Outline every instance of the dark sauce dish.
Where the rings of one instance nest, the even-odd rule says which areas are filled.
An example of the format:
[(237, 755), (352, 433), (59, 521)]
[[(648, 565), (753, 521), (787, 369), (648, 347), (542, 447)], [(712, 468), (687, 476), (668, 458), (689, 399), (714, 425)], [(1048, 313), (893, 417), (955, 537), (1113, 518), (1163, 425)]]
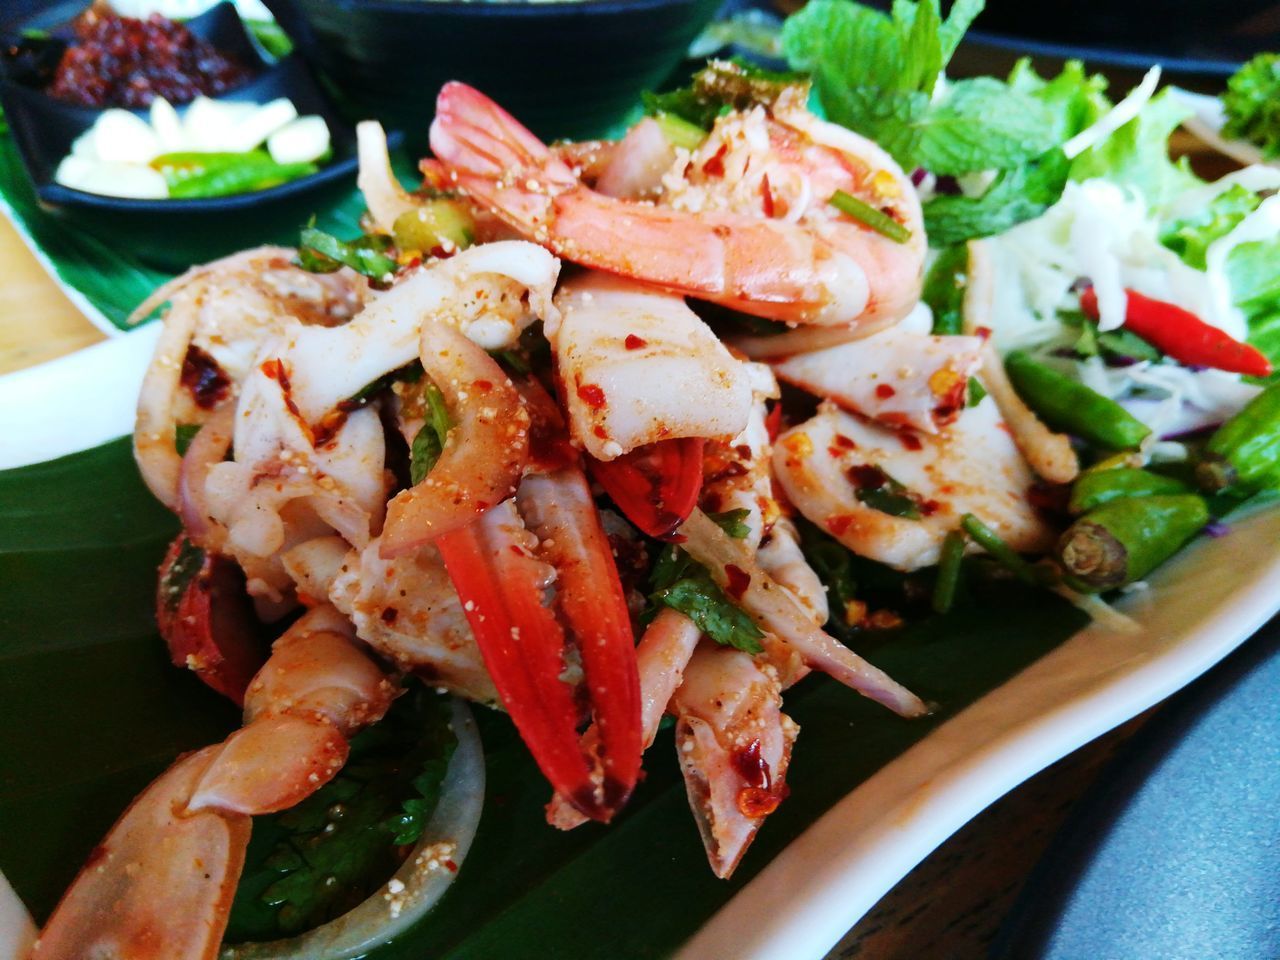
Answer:
[[(253, 68), (250, 79), (217, 99), (261, 103), (284, 96), (292, 100), (300, 115), (321, 115), (330, 129), (332, 156), (316, 173), (262, 190), (219, 197), (172, 199), (135, 199), (107, 196), (69, 188), (53, 180), (59, 163), (70, 153), (75, 139), (91, 127), (102, 110), (57, 101), (41, 90), (7, 76), (0, 78), (0, 97), (13, 139), (38, 199), (50, 214), (63, 216), (130, 249), (143, 260), (168, 269), (177, 269), (259, 243), (292, 239), (314, 211), (341, 198), (358, 164), (355, 131), (318, 87), (306, 63), (295, 53), (272, 65), (260, 54), (230, 3), (224, 3), (185, 23), (192, 33), (244, 58)], [(48, 29), (45, 23), (64, 22), (84, 6), (79, 3), (46, 5), (15, 31), (6, 24), (10, 37), (29, 27)]]
[(424, 149), (437, 91), (448, 80), (461, 80), (485, 92), (544, 139), (600, 137), (634, 111), (642, 91), (659, 87), (680, 63), (690, 43), (713, 17), (723, 0), (560, 0), (556, 2), (487, 2), (483, 0), (265, 0), (301, 52), (356, 114), (380, 118), (387, 126), (404, 131), (413, 150)]

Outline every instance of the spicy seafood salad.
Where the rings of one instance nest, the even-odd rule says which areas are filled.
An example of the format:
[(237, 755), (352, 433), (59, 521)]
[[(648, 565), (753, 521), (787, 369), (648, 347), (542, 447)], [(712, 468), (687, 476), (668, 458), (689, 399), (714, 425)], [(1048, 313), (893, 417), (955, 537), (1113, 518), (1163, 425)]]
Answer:
[[(139, 317), (168, 304), (139, 402), (134, 450), (147, 486), (184, 524), (160, 571), (156, 615), (174, 661), (244, 708), (244, 725), (222, 742), (181, 758), (124, 813), (50, 918), (34, 957), (355, 956), (394, 936), (434, 901), (462, 865), (483, 797), (483, 767), (465, 709), (433, 690), (506, 712), (547, 782), (546, 830), (614, 819), (643, 777), (644, 753), (668, 724), (711, 871), (728, 878), (787, 793), (788, 762), (805, 741), (785, 710), (790, 687), (820, 673), (908, 719), (934, 706), (859, 655), (860, 637), (972, 602), (975, 583), (1015, 580), (1057, 593), (1119, 630), (1137, 626), (1111, 604), (1194, 537), (1221, 530), (1280, 478), (1280, 387), (1269, 387), (1280, 309), (1280, 170), (1257, 165), (1208, 183), (1168, 157), (1166, 140), (1183, 115), (1154, 72), (1116, 103), (1078, 63), (1047, 79), (1021, 63), (1008, 79), (949, 80), (942, 70), (980, 4), (959, 1), (946, 21), (933, 0), (895, 4), (892, 17), (842, 0), (816, 0), (786, 22), (782, 43), (796, 74), (713, 60), (685, 88), (647, 98), (646, 115), (615, 141), (545, 144), (477, 89), (451, 82), (440, 91), (420, 190), (406, 191), (393, 175), (381, 127), (361, 124), (359, 185), (368, 207), (363, 236), (339, 238), (308, 227), (297, 248), (259, 247), (189, 271), (139, 306)], [(325, 897), (290, 889), (310, 848), (276, 849), (279, 882), (241, 881), (248, 850), (306, 822), (317, 836), (365, 813), (358, 789), (391, 756), (395, 817), (370, 814), (360, 836), (383, 837), (361, 862), (380, 875), (364, 888), (334, 865)]]

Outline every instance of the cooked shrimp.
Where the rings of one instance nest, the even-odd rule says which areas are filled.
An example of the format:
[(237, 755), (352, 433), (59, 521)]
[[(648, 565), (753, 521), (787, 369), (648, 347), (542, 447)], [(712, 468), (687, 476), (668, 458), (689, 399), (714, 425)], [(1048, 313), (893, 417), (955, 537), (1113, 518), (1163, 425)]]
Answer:
[[(935, 436), (890, 430), (846, 414), (831, 403), (822, 405), (815, 417), (780, 436), (774, 454), (775, 475), (788, 497), (803, 515), (856, 553), (901, 570), (912, 570), (937, 562), (943, 539), (965, 513), (975, 513), (1019, 552), (1046, 548), (1053, 534), (1027, 498), (1034, 479), (1004, 427), (994, 402), (987, 397), (977, 406), (966, 410), (945, 433)], [(913, 508), (918, 518), (895, 515), (873, 507), (871, 492), (891, 493)]]
[(780, 686), (775, 672), (742, 652), (704, 641), (696, 650), (670, 703), (677, 720), (675, 742), (691, 807), (713, 870), (720, 878), (730, 877), (763, 821), (786, 796), (785, 777), (799, 726), (781, 711)]
[[(925, 243), (918, 200), (906, 176), (875, 144), (810, 117), (797, 96), (775, 106), (773, 119), (760, 108), (721, 119), (701, 152), (669, 173), (661, 207), (612, 198), (585, 187), (570, 168), (508, 114), (476, 90), (455, 81), (442, 88), (431, 130), (431, 147), (459, 186), (522, 233), (570, 260), (765, 317), (799, 323), (847, 325), (904, 316), (918, 297)], [(865, 197), (909, 228), (909, 242), (899, 245), (827, 206), (836, 188)], [(748, 207), (739, 185), (748, 181), (757, 192)]]
[(547, 326), (564, 392), (571, 436), (597, 459), (610, 460), (647, 443), (683, 437), (732, 437), (744, 428), (751, 403), (751, 387), (746, 371), (681, 298), (600, 273), (590, 273), (567, 282), (556, 296), (560, 320)]

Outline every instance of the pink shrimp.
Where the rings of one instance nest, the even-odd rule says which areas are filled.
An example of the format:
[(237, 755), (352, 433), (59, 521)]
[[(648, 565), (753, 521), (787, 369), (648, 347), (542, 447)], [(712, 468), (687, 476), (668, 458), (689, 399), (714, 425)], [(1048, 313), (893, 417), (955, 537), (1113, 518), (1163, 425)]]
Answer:
[[(496, 104), (469, 86), (454, 81), (442, 88), (430, 134), (431, 147), (456, 184), (520, 232), (566, 259), (773, 320), (849, 328), (901, 318), (918, 299), (925, 244), (918, 199), (905, 175), (882, 150), (857, 135), (815, 119), (795, 97), (781, 97), (768, 115), (762, 107), (721, 118), (704, 144), (673, 167), (665, 179), (660, 206), (619, 199), (588, 189), (562, 160)], [(827, 202), (837, 189), (862, 197), (908, 228), (909, 240), (899, 244), (833, 209)]]

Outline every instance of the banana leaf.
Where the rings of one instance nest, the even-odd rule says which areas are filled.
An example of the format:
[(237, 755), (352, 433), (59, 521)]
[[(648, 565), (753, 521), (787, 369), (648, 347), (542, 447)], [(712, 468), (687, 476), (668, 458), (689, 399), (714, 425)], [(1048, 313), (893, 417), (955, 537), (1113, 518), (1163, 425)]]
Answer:
[[(792, 794), (769, 820), (730, 883), (712, 876), (687, 807), (669, 730), (662, 733), (646, 758), (646, 776), (627, 810), (614, 824), (559, 833), (542, 820), (548, 789), (502, 713), (478, 711), (489, 777), (484, 821), (459, 878), (440, 905), (406, 937), (369, 955), (376, 960), (443, 958), (653, 958), (668, 955), (786, 844), (841, 797), (953, 714), (1059, 643), (1082, 625), (1082, 615), (1052, 596), (1011, 586), (975, 605), (899, 630), (864, 654), (939, 707), (928, 720), (905, 721), (821, 676), (808, 678), (786, 695), (786, 710), (802, 725), (789, 776)], [(0, 867), (39, 921), (45, 918), (76, 870), (132, 796), (180, 752), (221, 739), (237, 722), (234, 710), (185, 672), (170, 667), (150, 614), (156, 567), (177, 523), (151, 499), (138, 476), (126, 439), (56, 461), (0, 474), (0, 708), (5, 732), (0, 749)]]

